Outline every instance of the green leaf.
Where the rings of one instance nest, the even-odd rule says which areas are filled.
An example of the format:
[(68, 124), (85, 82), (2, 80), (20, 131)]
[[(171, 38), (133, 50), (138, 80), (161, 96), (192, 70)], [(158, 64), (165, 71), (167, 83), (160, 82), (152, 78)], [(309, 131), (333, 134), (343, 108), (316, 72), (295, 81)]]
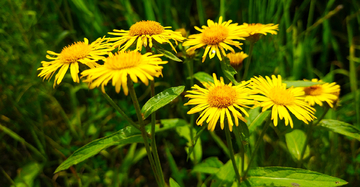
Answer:
[(341, 121), (330, 119), (324, 119), (320, 121), (321, 122), (317, 125), (323, 127), (330, 131), (344, 135), (350, 137), (354, 138), (360, 141), (360, 130), (353, 125)]
[(250, 169), (249, 171), (247, 180), (241, 183), (240, 187), (255, 186), (277, 186), (300, 187), (326, 186), (328, 187), (333, 186), (339, 186), (347, 184), (347, 182), (341, 179), (320, 173), (308, 170), (295, 168), (283, 167), (257, 167), (259, 168)]
[(170, 183), (170, 187), (180, 187), (180, 186), (174, 179), (170, 178), (169, 183)]
[(210, 174), (214, 174), (218, 173), (219, 169), (219, 168), (223, 166), (223, 163), (216, 157), (209, 157), (202, 162), (196, 165), (195, 166), (191, 172), (194, 173), (196, 172)]
[(250, 134), (248, 126), (244, 122), (240, 122), (238, 128), (234, 128), (234, 132), (235, 131), (239, 130), (242, 135), (245, 141), (246, 140), (249, 138)]
[(20, 136), (16, 133), (10, 129), (0, 124), (0, 130), (1, 130), (17, 141), (19, 141), (21, 143), (26, 146), (36, 154), (42, 157), (44, 159), (42, 160), (46, 160), (45, 156), (33, 146), (27, 142)]
[[(235, 172), (233, 168), (232, 162), (230, 159), (226, 164), (222, 166), (216, 174), (215, 177), (215, 182), (211, 184), (211, 187), (226, 186), (224, 185), (228, 186), (230, 184), (232, 184), (235, 179)], [(239, 166), (239, 159), (240, 159), (238, 155), (235, 155), (235, 161)]]
[(186, 170), (183, 167), (180, 171), (175, 160), (171, 152), (170, 148), (171, 146), (173, 151), (174, 147), (175, 146), (173, 146), (165, 140), (164, 139), (165, 147), (165, 153), (168, 163), (170, 169), (172, 174), (171, 174), (175, 179), (180, 186), (185, 186), (182, 180), (187, 174)]
[(166, 49), (156, 47), (157, 51), (165, 56), (165, 57), (177, 62), (181, 62), (183, 61), (176, 56), (176, 55), (169, 51), (165, 50)]
[[(291, 132), (286, 134), (285, 137), (286, 137), (286, 141), (287, 147), (291, 154), (294, 159), (298, 161), (301, 160), (301, 154), (303, 150), (304, 146), (304, 145), (306, 142), (306, 135), (302, 130), (296, 129)], [(309, 146), (307, 144), (306, 148), (305, 153), (303, 158), (307, 158), (309, 156), (310, 152)]]
[(220, 61), (222, 71), (226, 78), (228, 78), (232, 83), (233, 81), (233, 84), (237, 85), (238, 83), (234, 77), (235, 74), (237, 74), (237, 72), (230, 64), (229, 60), (226, 57), (221, 63)]
[(91, 17), (93, 17), (93, 13), (90, 11), (86, 5), (88, 4), (82, 0), (74, 0), (70, 2), (73, 2), (76, 7), (88, 16)]
[[(201, 134), (206, 128), (206, 126), (202, 126), (201, 130), (197, 132), (196, 136), (193, 138), (194, 144), (197, 144), (197, 140), (199, 140)], [(192, 153), (194, 149), (194, 147), (190, 147), (189, 149), (189, 153), (187, 154), (192, 154)]]
[(161, 92), (149, 99), (142, 108), (141, 110), (144, 120), (154, 112), (166, 105), (172, 101), (176, 98), (184, 91), (185, 87), (186, 86), (180, 86), (176, 87), (172, 87)]
[(164, 119), (160, 120), (160, 121), (163, 126), (163, 127), (156, 131), (156, 132), (163, 131), (177, 127), (190, 125), (183, 119), (173, 118), (175, 119)]
[(304, 81), (283, 81), (283, 83), (286, 83), (286, 87), (288, 88), (293, 86), (294, 87), (307, 87), (315, 85), (323, 84), (326, 82), (320, 82)]
[[(188, 125), (186, 126), (181, 126), (176, 128), (176, 130), (179, 135), (179, 136), (183, 137), (188, 141), (187, 143), (187, 147), (185, 147), (185, 149), (188, 155), (193, 162), (194, 160), (194, 155), (192, 154), (190, 154), (190, 152), (189, 148), (193, 146), (191, 141), (190, 126)], [(197, 162), (200, 162), (202, 157), (202, 152), (201, 139), (198, 139), (197, 143), (195, 144), (193, 150), (191, 151), (195, 152)], [(193, 131), (192, 135), (196, 135), (196, 133), (197, 133), (195, 129), (191, 128)]]
[(264, 111), (265, 112), (260, 112), (260, 107), (256, 107), (258, 108), (254, 108), (250, 110), (249, 111), (249, 117), (244, 118), (247, 119), (247, 126), (248, 124), (250, 134), (255, 131), (256, 127), (261, 125), (267, 118), (271, 112), (270, 110)]
[(58, 167), (54, 173), (56, 173), (63, 170), (68, 169), (70, 166), (75, 165), (95, 155), (105, 148), (115, 145), (121, 145), (133, 143), (143, 142), (142, 135), (141, 137), (140, 131), (131, 126), (129, 126), (122, 129), (120, 130), (115, 133), (110, 135), (93, 141), (80, 148), (77, 150)]
[(31, 162), (22, 167), (20, 171), (14, 181), (15, 185), (16, 186), (12, 185), (12, 187), (33, 187), (34, 185), (34, 181), (43, 169), (43, 165), (35, 162)]
[(204, 72), (198, 72), (194, 74), (195, 79), (196, 79), (200, 82), (207, 82), (205, 83), (209, 82), (214, 83), (214, 80), (212, 76)]

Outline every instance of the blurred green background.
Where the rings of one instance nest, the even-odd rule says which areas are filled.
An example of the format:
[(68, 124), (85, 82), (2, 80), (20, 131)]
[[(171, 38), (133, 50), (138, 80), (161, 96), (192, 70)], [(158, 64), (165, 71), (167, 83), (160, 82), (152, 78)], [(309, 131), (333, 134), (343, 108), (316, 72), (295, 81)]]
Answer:
[[(173, 30), (184, 27), (189, 35), (197, 33), (193, 26), (205, 25), (207, 19), (217, 20), (220, 15), (237, 23), (272, 23), (279, 24), (279, 34), (265, 36), (255, 45), (249, 78), (254, 75), (263, 75), (280, 74), (289, 80), (320, 78), (328, 82), (337, 82), (341, 87), (340, 106), (328, 113), (327, 118), (340, 120), (360, 127), (359, 86), (357, 75), (360, 69), (360, 2), (356, 0), (335, 1), (315, 0), (294, 1), (288, 0), (259, 0), (255, 1), (219, 0), (173, 0), (106, 0), (102, 1), (90, 0), (0, 0), (0, 7), (0, 158), (0, 185), (8, 186), (26, 181), (27, 186), (79, 186), (80, 182), (84, 186), (157, 186), (150, 170), (142, 145), (135, 144), (123, 147), (112, 147), (64, 172), (53, 174), (56, 168), (74, 151), (92, 140), (108, 135), (124, 127), (126, 123), (106, 101), (98, 90), (88, 90), (86, 83), (74, 84), (68, 74), (60, 85), (53, 89), (53, 79), (44, 82), (36, 76), (48, 49), (59, 53), (63, 47), (86, 37), (91, 41), (103, 36), (113, 29), (123, 29), (128, 30), (131, 25), (140, 20), (156, 20), (164, 26), (172, 26)], [(308, 169), (344, 179), (349, 182), (349, 186), (355, 186), (360, 183), (360, 153), (359, 142), (332, 133), (319, 131), (314, 132)], [(166, 179), (172, 177), (180, 179), (185, 186), (195, 186), (197, 177), (189, 172), (192, 167), (184, 149), (187, 141), (174, 132), (170, 131), (157, 135), (159, 152)], [(258, 164), (262, 166), (270, 166), (275, 165), (296, 167), (296, 164), (285, 150), (281, 148), (284, 138), (271, 131), (265, 144), (260, 150)], [(186, 64), (170, 61), (164, 68), (164, 79), (157, 79), (157, 92), (172, 86), (185, 85), (190, 88)], [(182, 118), (188, 121), (187, 108), (183, 106), (184, 98), (180, 97), (157, 114), (157, 118)], [(203, 132), (202, 137), (204, 150), (203, 158), (217, 155), (224, 163), (228, 158), (214, 142), (208, 132)], [(106, 91), (129, 115), (136, 119), (135, 111), (129, 98), (121, 93), (117, 95), (112, 87)], [(195, 71), (216, 72), (221, 75), (220, 66), (216, 59), (212, 60), (207, 59), (203, 64), (197, 55), (195, 63)], [(143, 85), (137, 85), (137, 92), (142, 104), (149, 98), (149, 90)], [(216, 131), (219, 136), (224, 139), (223, 133)], [(243, 48), (245, 52), (249, 49), (245, 43)], [(180, 50), (178, 55), (181, 59), (184, 55)]]

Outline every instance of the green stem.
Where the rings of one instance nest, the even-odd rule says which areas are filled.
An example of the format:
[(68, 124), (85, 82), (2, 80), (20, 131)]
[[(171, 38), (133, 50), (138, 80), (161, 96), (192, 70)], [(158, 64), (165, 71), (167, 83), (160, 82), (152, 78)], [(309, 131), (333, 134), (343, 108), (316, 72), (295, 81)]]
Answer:
[[(347, 16), (346, 21), (348, 37), (349, 45), (349, 75), (350, 89), (352, 93), (354, 98), (354, 102), (356, 117), (356, 123), (355, 123), (358, 128), (360, 128), (360, 107), (358, 99), (358, 94), (357, 89), (358, 91), (357, 72), (357, 65), (355, 61), (354, 62), (355, 56), (355, 47), (353, 35), (353, 31), (350, 22), (350, 20), (353, 18), (351, 14), (351, 16)], [(360, 12), (359, 10), (356, 14), (352, 14), (354, 15), (358, 14)]]
[(140, 125), (140, 129), (144, 142), (145, 147), (149, 161), (155, 176), (158, 186), (162, 186), (161, 187), (165, 186), (165, 184), (161, 182), (164, 180), (159, 179), (160, 176), (159, 176), (157, 171), (155, 162), (153, 157), (151, 151), (148, 140), (148, 134), (145, 129), (145, 125), (141, 114), (141, 110), (139, 104), (132, 81), (128, 75), (127, 80), (127, 82), (129, 90), (136, 112)]
[[(155, 135), (155, 128), (156, 116), (156, 112), (153, 112), (151, 115), (151, 142), (150, 142), (152, 149), (153, 156), (155, 159), (155, 163), (157, 171), (160, 176), (159, 175), (162, 184), (165, 185), (165, 183), (163, 173), (161, 166), (161, 164), (158, 153), (156, 144)], [(154, 81), (151, 81), (150, 88), (151, 86), (151, 96), (153, 97), (155, 94), (155, 90)]]
[(306, 138), (305, 143), (302, 150), (300, 157), (300, 159), (298, 163), (298, 168), (301, 167), (304, 157), (306, 149), (306, 146), (309, 144), (311, 135), (312, 133), (312, 128), (318, 124), (325, 116), (329, 110), (331, 108), (328, 106), (326, 106), (325, 110), (318, 120), (314, 123), (313, 122), (309, 124), (309, 126), (306, 133)]
[(111, 98), (108, 94), (104, 93), (103, 94), (103, 95), (105, 98), (115, 110), (121, 114), (123, 118), (127, 121), (133, 126), (137, 129), (140, 130), (140, 127), (132, 120), (123, 112), (120, 108)]
[(241, 181), (240, 174), (239, 175), (239, 170), (237, 168), (235, 159), (234, 154), (231, 138), (230, 131), (228, 125), (229, 124), (225, 124), (225, 133), (228, 146), (228, 147), (230, 154), (230, 158), (232, 162), (233, 167), (237, 178), (238, 180), (238, 185)]
[(269, 116), (265, 125), (262, 131), (260, 136), (257, 141), (255, 145), (255, 148), (251, 155), (250, 161), (246, 170), (243, 176), (244, 181), (245, 180), (248, 172), (250, 168), (251, 164), (255, 157), (255, 155), (258, 149), (260, 144), (262, 141), (266, 131), (270, 125), (271, 120)]
[[(190, 78), (190, 86), (191, 88), (194, 84), (193, 66), (193, 60), (191, 59), (186, 62), (186, 63)], [(195, 124), (195, 116), (196, 115), (192, 114), (190, 116), (190, 134), (191, 146), (194, 147), (193, 133), (193, 129)], [(202, 183), (201, 174), (198, 172), (196, 173), (198, 182), (197, 187), (198, 185), (198, 187), (202, 185)], [(197, 165), (197, 159), (195, 151), (192, 152), (194, 159), (194, 165)]]
[(242, 80), (245, 80), (247, 76), (249, 68), (251, 61), (253, 50), (253, 49), (255, 42), (250, 42), (249, 54), (247, 55), (249, 55), (245, 64), (245, 67), (243, 76)]
[(221, 17), (222, 15), (223, 20), (225, 20), (225, 7), (226, 1), (224, 0), (220, 0), (220, 13), (219, 13)]
[(241, 157), (241, 171), (240, 175), (243, 175), (244, 173), (245, 154), (245, 148), (243, 143), (244, 139), (242, 138), (244, 138), (242, 134), (239, 126), (236, 126), (232, 129), (234, 129), (234, 132), (237, 143), (240, 151)]
[(239, 68), (236, 75), (236, 80), (239, 82), (241, 82), (241, 74), (240, 76), (241, 69)]
[(240, 141), (241, 145), (240, 143), (241, 147), (241, 173), (243, 176), (244, 172), (245, 158), (245, 148), (243, 142), (244, 141), (242, 135), (240, 135), (241, 143)]

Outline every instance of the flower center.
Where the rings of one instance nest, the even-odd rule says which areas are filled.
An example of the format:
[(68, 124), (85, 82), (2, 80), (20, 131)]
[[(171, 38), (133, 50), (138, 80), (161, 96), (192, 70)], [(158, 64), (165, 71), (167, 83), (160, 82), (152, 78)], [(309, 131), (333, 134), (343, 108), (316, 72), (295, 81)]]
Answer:
[(231, 87), (227, 85), (222, 85), (224, 86), (217, 86), (209, 91), (208, 98), (208, 102), (211, 107), (221, 108), (225, 108), (232, 105), (235, 101), (236, 97), (236, 90)]
[(73, 63), (88, 56), (92, 49), (93, 48), (89, 45), (83, 42), (77, 42), (63, 48), (59, 56), (59, 58), (63, 63), (67, 63), (68, 64)]
[(314, 86), (306, 87), (305, 86), (304, 91), (306, 95), (317, 96), (317, 95), (321, 95), (323, 92), (323, 91), (322, 87), (317, 85), (312, 85)]
[(164, 27), (159, 23), (155, 21), (141, 21), (134, 24), (130, 27), (129, 34), (131, 36), (149, 35), (151, 36), (152, 35), (160, 34), (164, 32)]
[(294, 104), (295, 98), (292, 93), (288, 90), (281, 89), (280, 87), (275, 87), (271, 89), (269, 93), (269, 97), (275, 104), (280, 105), (290, 105)]
[(106, 68), (114, 70), (120, 70), (129, 68), (134, 67), (142, 63), (142, 57), (141, 53), (140, 53), (136, 51), (125, 51), (127, 52), (121, 51), (121, 52), (115, 53), (115, 55), (114, 56), (110, 56), (106, 59), (104, 64)]
[(224, 41), (228, 36), (229, 32), (228, 28), (221, 25), (213, 25), (215, 26), (208, 27), (203, 31), (202, 38), (202, 42), (208, 45), (214, 45), (219, 44), (219, 43)]

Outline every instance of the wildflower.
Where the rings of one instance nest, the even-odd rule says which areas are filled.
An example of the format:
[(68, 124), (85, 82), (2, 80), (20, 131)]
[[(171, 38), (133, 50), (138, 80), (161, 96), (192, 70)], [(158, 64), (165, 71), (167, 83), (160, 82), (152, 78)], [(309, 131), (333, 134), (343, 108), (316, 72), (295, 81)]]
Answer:
[(237, 86), (232, 86), (232, 83), (226, 85), (222, 77), (218, 81), (215, 72), (213, 75), (214, 83), (209, 82), (207, 83), (203, 83), (204, 88), (199, 87), (198, 85), (194, 85), (185, 97), (190, 98), (189, 102), (184, 105), (198, 105), (193, 108), (186, 113), (189, 114), (193, 114), (198, 112), (202, 112), (196, 122), (196, 124), (201, 126), (205, 120), (208, 125), (208, 130), (214, 131), (216, 125), (220, 117), (220, 126), (222, 130), (224, 127), (224, 121), (226, 116), (228, 123), (230, 131), (232, 131), (233, 124), (233, 118), (237, 127), (238, 125), (238, 119), (239, 119), (245, 122), (243, 115), (249, 116), (247, 112), (243, 108), (250, 104), (254, 104), (252, 100), (248, 99), (248, 96), (250, 89), (247, 88), (245, 81)]
[(171, 30), (167, 30), (171, 26), (164, 27), (159, 23), (155, 21), (139, 21), (134, 24), (130, 27), (129, 31), (124, 30), (120, 30), (114, 29), (113, 32), (109, 32), (109, 34), (114, 35), (119, 37), (110, 38), (109, 41), (115, 41), (113, 44), (114, 47), (118, 47), (124, 51), (130, 47), (136, 41), (136, 50), (142, 51), (142, 46), (147, 47), (148, 45), (151, 49), (153, 45), (153, 40), (161, 44), (166, 43), (170, 44), (173, 50), (176, 52), (175, 48), (170, 41), (170, 39), (175, 41), (176, 45), (178, 44), (178, 41), (182, 41), (186, 38), (183, 38), (180, 32), (175, 32)]
[(291, 128), (293, 128), (293, 122), (292, 118), (289, 113), (291, 113), (297, 118), (307, 124), (311, 121), (316, 118), (314, 115), (315, 109), (310, 106), (309, 104), (304, 101), (304, 93), (303, 89), (299, 87), (293, 88), (293, 87), (286, 89), (286, 84), (282, 82), (281, 76), (279, 74), (277, 78), (273, 74), (271, 80), (267, 75), (264, 79), (262, 76), (256, 77), (251, 79), (251, 87), (254, 95), (250, 96), (255, 100), (255, 105), (262, 107), (262, 113), (272, 107), (271, 121), (272, 119), (275, 127), (278, 123), (278, 117), (285, 120), (285, 124), (286, 126), (290, 123)]
[(218, 23), (213, 23), (215, 22), (211, 20), (207, 20), (208, 26), (204, 26), (203, 25), (201, 29), (195, 26), (195, 29), (201, 32), (200, 34), (194, 34), (189, 36), (188, 40), (183, 43), (183, 46), (193, 46), (186, 50), (187, 52), (192, 51), (205, 46), (205, 51), (202, 57), (202, 61), (203, 63), (208, 53), (211, 60), (215, 55), (222, 61), (222, 55), (226, 56), (225, 50), (229, 50), (235, 54), (235, 50), (231, 47), (234, 46), (240, 49), (242, 48), (239, 46), (243, 44), (239, 42), (233, 40), (245, 40), (244, 36), (245, 37), (249, 35), (243, 30), (244, 26), (238, 26), (238, 23), (231, 24), (232, 20), (227, 21), (222, 23), (222, 17), (220, 17)]
[(106, 58), (102, 55), (106, 55), (112, 49), (103, 43), (105, 39), (100, 38), (90, 44), (87, 38), (84, 38), (84, 42), (80, 41), (67, 46), (62, 49), (61, 53), (56, 53), (52, 51), (47, 51), (48, 55), (45, 57), (52, 61), (42, 61), (42, 67), (37, 69), (42, 71), (37, 75), (40, 77), (44, 77), (44, 79), (50, 79), (56, 71), (60, 68), (59, 72), (56, 74), (53, 86), (59, 85), (62, 81), (62, 80), (70, 66), (70, 71), (73, 81), (79, 83), (79, 75), (78, 77), (79, 69), (79, 63), (84, 64), (90, 68), (93, 68), (97, 66), (97, 61)]
[(187, 30), (186, 32), (185, 28), (179, 28), (181, 29), (176, 29), (175, 32), (180, 32), (183, 37), (186, 37), (187, 35)]
[(150, 82), (147, 80), (154, 80), (153, 76), (159, 77), (163, 68), (160, 64), (166, 64), (168, 61), (162, 61), (159, 57), (163, 55), (151, 55), (151, 53), (147, 53), (143, 55), (137, 51), (120, 51), (114, 54), (110, 53), (108, 58), (103, 61), (105, 61), (104, 65), (100, 65), (95, 68), (86, 70), (81, 73), (83, 77), (87, 76), (87, 79), (83, 82), (88, 82), (90, 89), (101, 86), (102, 92), (106, 93), (104, 87), (111, 79), (112, 84), (115, 88), (116, 92), (119, 93), (122, 86), (125, 95), (128, 95), (127, 79), (129, 74), (129, 76), (133, 82), (137, 83), (139, 78), (146, 86)]
[[(333, 103), (338, 100), (338, 98), (340, 90), (340, 86), (334, 82), (332, 83), (327, 83), (316, 85), (315, 85), (308, 87), (304, 87), (303, 89), (305, 93), (305, 102), (307, 102), (312, 106), (316, 105), (315, 104), (315, 103), (321, 106), (323, 102), (326, 102), (332, 109), (333, 107)], [(317, 79), (313, 79), (310, 81), (314, 82), (318, 82), (321, 83), (322, 81)]]
[(243, 26), (245, 26), (244, 30), (250, 35), (246, 39), (252, 42), (255, 42), (259, 40), (261, 35), (267, 35), (267, 33), (273, 34), (276, 35), (277, 33), (278, 28), (278, 24), (274, 25), (275, 24), (269, 24), (253, 23), (249, 24), (245, 23), (243, 23)]
[(246, 53), (242, 52), (237, 52), (239, 53), (228, 53), (227, 55), (228, 59), (229, 57), (230, 65), (236, 69), (238, 69), (242, 66), (243, 62), (244, 59), (248, 57), (248, 55)]

